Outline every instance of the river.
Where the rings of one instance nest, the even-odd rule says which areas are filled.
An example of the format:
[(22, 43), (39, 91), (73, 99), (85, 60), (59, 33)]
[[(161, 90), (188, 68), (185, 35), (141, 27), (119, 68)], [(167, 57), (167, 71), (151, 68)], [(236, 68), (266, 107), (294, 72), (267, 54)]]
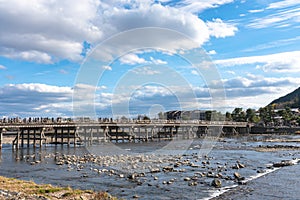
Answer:
[[(219, 139), (213, 144), (213, 148), (204, 145), (204, 139), (166, 141), (137, 143), (103, 144), (88, 146), (67, 147), (66, 145), (47, 145), (35, 148), (12, 150), (12, 146), (4, 143), (0, 156), (0, 175), (27, 180), (32, 180), (38, 183), (46, 183), (64, 187), (69, 186), (74, 188), (106, 191), (115, 196), (125, 199), (209, 199), (221, 195), (219, 199), (227, 199), (229, 194), (237, 196), (244, 192), (241, 188), (239, 193), (236, 189), (242, 187), (246, 188), (252, 186), (252, 192), (246, 199), (260, 199), (264, 195), (265, 199), (282, 199), (282, 194), (267, 188), (280, 187), (285, 188), (285, 195), (291, 194), (291, 200), (299, 189), (287, 182), (293, 179), (286, 178), (285, 173), (290, 175), (293, 170), (296, 177), (300, 175), (299, 167), (291, 166), (276, 169), (272, 165), (283, 160), (296, 160), (300, 158), (299, 151), (300, 147), (299, 136), (295, 135), (289, 136), (268, 136), (256, 135), (252, 136), (228, 137)], [(221, 188), (213, 187), (212, 182), (216, 179), (221, 180)]]

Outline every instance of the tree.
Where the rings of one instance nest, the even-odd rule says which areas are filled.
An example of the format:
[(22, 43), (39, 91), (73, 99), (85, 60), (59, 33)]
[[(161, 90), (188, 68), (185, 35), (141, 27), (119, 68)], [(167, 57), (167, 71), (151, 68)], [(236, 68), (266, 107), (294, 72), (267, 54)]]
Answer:
[(205, 111), (205, 120), (207, 121), (211, 121), (212, 119), (212, 111)]
[(275, 115), (275, 111), (274, 110), (275, 104), (271, 104), (273, 105), (267, 105), (269, 106), (265, 107), (259, 109), (260, 119), (265, 123), (270, 123), (274, 122)]
[(145, 115), (142, 119), (145, 121), (147, 121), (151, 119), (149, 117)]
[(254, 109), (248, 108), (246, 111), (246, 121), (249, 122), (253, 123), (255, 119), (256, 114)]
[(129, 119), (125, 116), (123, 116), (119, 119), (123, 122), (129, 121), (127, 120)]
[(246, 120), (246, 114), (243, 110), (242, 108), (235, 108), (232, 112), (231, 116), (232, 116), (233, 121), (240, 122), (245, 122)]
[(226, 121), (232, 121), (232, 117), (230, 112), (226, 112), (225, 115), (226, 119), (225, 117)]

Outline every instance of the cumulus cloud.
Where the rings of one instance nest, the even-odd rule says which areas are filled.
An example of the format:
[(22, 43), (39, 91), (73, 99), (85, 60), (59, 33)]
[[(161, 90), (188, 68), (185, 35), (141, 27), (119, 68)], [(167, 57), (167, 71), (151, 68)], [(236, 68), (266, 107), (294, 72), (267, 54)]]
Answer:
[(112, 70), (112, 67), (107, 65), (103, 66), (102, 65), (102, 69), (110, 71)]
[[(55, 1), (39, 0), (29, 0), (25, 3), (18, 0), (12, 0), (0, 5), (0, 19), (2, 26), (6, 28), (0, 30), (0, 55), (9, 58), (42, 63), (51, 63), (66, 59), (77, 62), (81, 60), (86, 50), (85, 44), (91, 44), (92, 47), (115, 34), (135, 28), (152, 27), (157, 27), (169, 29), (177, 31), (185, 35), (194, 40), (198, 47), (209, 40), (209, 36), (221, 37), (232, 36), (236, 30), (233, 25), (227, 24), (218, 19), (212, 22), (205, 23), (196, 15), (192, 14), (188, 7), (192, 5), (197, 10), (214, 7), (224, 4), (232, 2), (232, 0), (224, 0), (220, 1), (212, 0), (199, 3), (196, 1), (185, 1), (178, 3), (172, 7), (168, 6), (152, 1), (125, 1), (121, 0), (107, 1), (89, 0), (84, 3), (80, 0)], [(188, 48), (194, 48), (195, 45), (188, 44), (184, 41), (176, 41), (177, 37), (152, 36), (161, 47), (169, 47), (173, 49)], [(132, 43), (130, 40), (123, 41), (124, 45)], [(151, 37), (151, 35), (136, 36), (139, 37)], [(103, 53), (113, 54), (114, 50)], [(132, 45), (135, 47), (140, 45)]]
[(131, 53), (129, 54), (127, 54), (123, 56), (120, 58), (120, 62), (123, 64), (133, 65), (138, 64), (146, 64), (147, 62), (144, 58), (140, 58), (138, 55)]
[(234, 36), (236, 31), (238, 30), (236, 26), (232, 24), (226, 23), (224, 23), (221, 19), (217, 18), (218, 19), (213, 19), (213, 21), (210, 21), (206, 22), (207, 27), (208, 25), (209, 34), (214, 37), (218, 38), (222, 38), (230, 36)]
[(236, 66), (250, 64), (257, 64), (257, 68), (265, 71), (268, 72), (272, 71), (273, 72), (299, 72), (300, 70), (299, 66), (300, 64), (300, 51), (293, 51), (291, 52), (286, 52), (273, 54), (258, 56), (243, 57), (235, 58), (221, 60), (217, 60), (216, 59), (215, 64), (226, 67), (232, 66)]
[(257, 75), (249, 74), (245, 77), (238, 76), (228, 79), (223, 79), (222, 81), (226, 94), (226, 101), (227, 109), (236, 107), (251, 108), (258, 108), (262, 106), (266, 105), (275, 99), (288, 93), (288, 91), (292, 91), (297, 88), (298, 88), (300, 84), (300, 79), (292, 77), (288, 77), (270, 78)]
[(1, 46), (0, 51), (0, 55), (10, 58), (43, 63), (50, 63), (58, 59), (68, 59), (73, 61), (77, 61), (81, 58), (80, 54), (82, 50), (82, 44), (84, 40), (95, 41), (101, 37), (102, 32), (90, 22), (95, 18), (97, 9), (99, 2), (95, 0), (89, 0), (83, 4), (81, 0), (69, 1), (61, 1), (31, 0), (24, 2), (17, 0), (13, 0), (0, 4), (0, 18), (2, 26), (6, 28), (0, 30), (0, 42)]
[(252, 88), (259, 89), (261, 86), (262, 88), (275, 87), (273, 88), (300, 84), (300, 80), (296, 78), (287, 77), (281, 78), (271, 78), (260, 76), (253, 75), (247, 75), (247, 77), (243, 77), (239, 76), (229, 79), (226, 79), (222, 80), (224, 87), (228, 89), (239, 88), (244, 89), (248, 88)]
[[(256, 102), (260, 101), (259, 107), (263, 103), (268, 103), (275, 98), (283, 95), (299, 86), (300, 82), (298, 78), (287, 77), (275, 78), (260, 77), (250, 74), (245, 77), (234, 77), (230, 79), (223, 79), (221, 84), (223, 84), (226, 96), (226, 101), (221, 104), (213, 104), (211, 93), (221, 94), (222, 88), (218, 87), (214, 88), (213, 86), (209, 88), (200, 86), (181, 86), (171, 85), (167, 86), (159, 85), (144, 85), (135, 88), (132, 93), (112, 92), (105, 92), (106, 86), (94, 86), (83, 84), (77, 84), (72, 88), (33, 83), (29, 84), (11, 84), (0, 87), (0, 101), (3, 109), (1, 110), (0, 115), (5, 116), (53, 116), (73, 116), (73, 111), (76, 117), (76, 114), (88, 116), (95, 111), (101, 116), (106, 116), (111, 115), (111, 110), (112, 106), (121, 111), (124, 107), (129, 109), (136, 114), (145, 113), (154, 105), (161, 105), (165, 110), (178, 109), (202, 109), (207, 108), (224, 109), (227, 105), (231, 106), (247, 105), (243, 107), (251, 107), (258, 108)], [(78, 95), (73, 97), (73, 92)], [(249, 101), (252, 97), (254, 101)]]
[(160, 65), (167, 64), (167, 61), (164, 61), (160, 59), (156, 59), (152, 57), (150, 57), (150, 59), (153, 64)]
[(191, 73), (191, 74), (199, 76), (199, 74), (196, 70), (192, 70)]
[(212, 50), (208, 51), (209, 56), (210, 55), (214, 55), (218, 53), (214, 50)]
[(10, 116), (16, 114), (20, 116), (38, 116), (38, 117), (47, 115), (52, 116), (70, 116), (71, 114), (72, 105), (70, 103), (72, 99), (72, 89), (69, 87), (62, 87), (33, 83), (28, 84), (10, 84), (0, 87), (0, 101), (3, 109), (1, 110), (0, 115), (5, 116)]

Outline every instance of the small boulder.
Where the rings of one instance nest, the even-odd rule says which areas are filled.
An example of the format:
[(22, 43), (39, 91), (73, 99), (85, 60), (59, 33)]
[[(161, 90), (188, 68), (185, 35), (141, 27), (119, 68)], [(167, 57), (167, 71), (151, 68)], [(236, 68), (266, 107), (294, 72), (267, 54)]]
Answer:
[(192, 186), (196, 186), (197, 184), (197, 182), (191, 182), (187, 185)]
[(240, 163), (238, 163), (238, 167), (241, 168), (245, 168), (245, 165)]
[(158, 168), (154, 168), (150, 169), (150, 172), (153, 173), (159, 173), (160, 171), (160, 169)]
[(239, 167), (240, 169), (239, 164), (236, 164), (231, 167), (233, 169), (239, 169)]
[(173, 167), (169, 166), (165, 166), (164, 168), (163, 166), (163, 171), (166, 172), (172, 172), (174, 170)]
[(273, 164), (273, 167), (281, 167), (290, 166), (294, 164), (292, 161), (288, 160), (283, 160), (283, 161), (276, 163)]
[(222, 184), (221, 180), (220, 180), (216, 178), (212, 181), (211, 185), (214, 187), (219, 188), (222, 186)]
[(241, 176), (237, 171), (236, 173), (235, 171), (234, 176), (236, 179), (240, 179), (241, 177)]
[(131, 180), (133, 180), (138, 176), (135, 174), (129, 174), (127, 178)]

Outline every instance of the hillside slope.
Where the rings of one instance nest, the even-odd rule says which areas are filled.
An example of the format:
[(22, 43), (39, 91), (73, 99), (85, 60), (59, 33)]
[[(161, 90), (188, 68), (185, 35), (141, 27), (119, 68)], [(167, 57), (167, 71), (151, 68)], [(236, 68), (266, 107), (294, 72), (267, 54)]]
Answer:
[(299, 88), (288, 94), (273, 101), (268, 105), (270, 105), (275, 104), (275, 108), (278, 109), (285, 108), (287, 106), (291, 108), (300, 108), (300, 86)]

